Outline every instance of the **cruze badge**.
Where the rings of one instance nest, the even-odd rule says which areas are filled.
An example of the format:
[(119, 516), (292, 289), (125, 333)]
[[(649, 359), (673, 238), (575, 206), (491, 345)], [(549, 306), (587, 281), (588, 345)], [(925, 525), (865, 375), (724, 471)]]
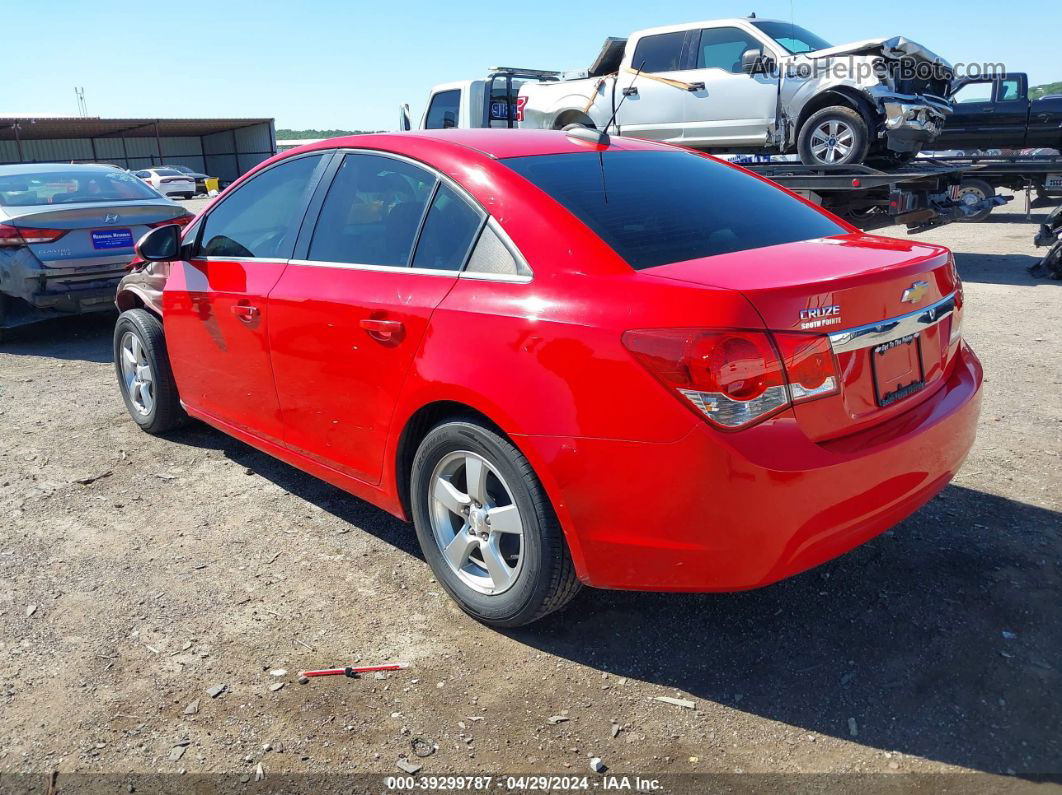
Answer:
[(800, 328), (805, 329), (816, 328), (829, 325), (835, 325), (841, 322), (840, 314), (841, 310), (839, 305), (832, 305), (828, 306), (807, 308), (800, 310), (799, 316), (800, 322)]
[(903, 302), (917, 303), (925, 294), (929, 287), (928, 283), (924, 281), (915, 281), (909, 288), (905, 289), (900, 300)]

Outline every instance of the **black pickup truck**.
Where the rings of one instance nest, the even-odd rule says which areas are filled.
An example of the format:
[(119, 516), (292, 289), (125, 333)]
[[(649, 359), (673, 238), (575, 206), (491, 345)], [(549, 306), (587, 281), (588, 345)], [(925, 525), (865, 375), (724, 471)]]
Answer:
[(943, 131), (934, 142), (934, 149), (1007, 149), (1048, 148), (1062, 150), (1062, 95), (1053, 95), (1030, 101), (1028, 95), (1028, 79), (1026, 73), (1009, 73), (983, 78), (967, 78), (956, 81), (951, 97), (955, 108), (947, 120)]

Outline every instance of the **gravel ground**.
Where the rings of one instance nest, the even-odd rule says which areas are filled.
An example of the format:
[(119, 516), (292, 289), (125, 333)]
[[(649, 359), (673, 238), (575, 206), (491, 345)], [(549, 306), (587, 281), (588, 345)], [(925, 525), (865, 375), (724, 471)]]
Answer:
[[(430, 576), (409, 525), (200, 424), (162, 440), (142, 434), (128, 418), (115, 386), (110, 347), (111, 317), (66, 320), (24, 331), (0, 347), (0, 655), (0, 773), (62, 771), (223, 773), (242, 778), (300, 772), (395, 772), (405, 756), (428, 772), (589, 772), (588, 757), (599, 756), (614, 772), (980, 772), (1024, 775), (1062, 772), (1062, 625), (1059, 614), (1062, 513), (1062, 284), (1028, 277), (1034, 226), (1012, 205), (980, 225), (953, 225), (921, 236), (954, 248), (969, 300), (965, 333), (983, 359), (988, 379), (977, 446), (952, 485), (908, 521), (839, 560), (767, 589), (737, 594), (679, 595), (584, 591), (565, 611), (529, 628), (507, 633), (484, 628), (461, 614)], [(299, 668), (406, 659), (412, 668), (379, 678), (294, 681)], [(660, 696), (687, 700), (693, 707), (661, 702)]]

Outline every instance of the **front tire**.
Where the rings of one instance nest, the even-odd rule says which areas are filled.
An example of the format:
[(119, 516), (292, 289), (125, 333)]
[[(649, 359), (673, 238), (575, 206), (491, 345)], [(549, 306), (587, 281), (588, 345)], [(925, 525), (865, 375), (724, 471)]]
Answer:
[(471, 420), (454, 420), (435, 426), (421, 442), (412, 465), (411, 492), (412, 513), (421, 550), (441, 585), (465, 612), (485, 624), (498, 627), (523, 626), (563, 607), (581, 588), (562, 532), (549, 500), (528, 461), (513, 444), (493, 430)]
[(844, 106), (830, 106), (813, 113), (805, 122), (798, 135), (798, 152), (802, 163), (815, 166), (830, 165), (850, 165), (863, 163), (869, 150), (869, 134), (866, 121), (858, 111)]
[(180, 404), (179, 396), (168, 358), (162, 323), (159, 318), (146, 310), (138, 308), (123, 312), (116, 323), (113, 341), (114, 361), (120, 389), (129, 414), (142, 430), (152, 434), (161, 434), (176, 428), (189, 420)]

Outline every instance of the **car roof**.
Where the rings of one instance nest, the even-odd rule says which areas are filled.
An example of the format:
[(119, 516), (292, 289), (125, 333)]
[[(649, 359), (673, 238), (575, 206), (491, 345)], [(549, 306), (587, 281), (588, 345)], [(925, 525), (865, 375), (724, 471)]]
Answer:
[(657, 150), (674, 148), (667, 145), (631, 138), (610, 136), (609, 145), (605, 147), (570, 136), (563, 131), (496, 128), (464, 129), (446, 129), (359, 135), (330, 139), (313, 144), (305, 149), (358, 148), (377, 148), (386, 150), (389, 142), (409, 144), (410, 139), (420, 138), (428, 142), (446, 143), (470, 149), (495, 159), (526, 156), (560, 154), (612, 150)]
[(94, 164), (33, 163), (19, 164), (0, 165), (0, 175), (25, 175), (49, 173), (68, 173), (82, 171), (86, 173), (104, 173), (113, 174), (115, 170), (114, 166)]

